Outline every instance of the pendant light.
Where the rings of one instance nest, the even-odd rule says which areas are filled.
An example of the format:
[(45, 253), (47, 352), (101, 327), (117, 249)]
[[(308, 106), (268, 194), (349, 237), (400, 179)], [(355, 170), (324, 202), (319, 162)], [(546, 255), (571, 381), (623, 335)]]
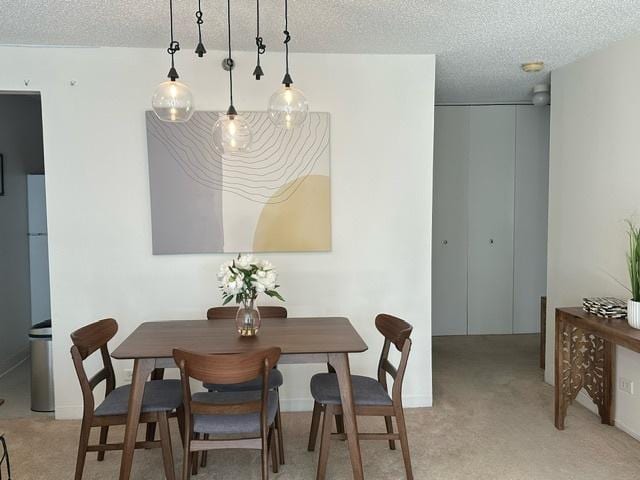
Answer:
[(203, 23), (203, 18), (202, 20), (203, 15), (201, 7), (201, 0), (198, 0), (198, 9), (195, 14), (196, 18), (196, 22), (198, 29), (198, 43), (195, 52), (198, 57), (202, 58), (207, 51), (203, 44), (202, 39), (202, 34), (201, 27)]
[(171, 80), (161, 83), (156, 89), (152, 98), (152, 108), (160, 120), (168, 122), (185, 122), (190, 119), (194, 111), (194, 104), (192, 92), (187, 85), (177, 81), (179, 77), (174, 62), (174, 54), (180, 50), (179, 42), (175, 41), (173, 31), (173, 0), (169, 0), (170, 20), (170, 34), (171, 38), (169, 46), (167, 50), (171, 57), (171, 66), (167, 76)]
[(260, 35), (260, 5), (259, 0), (256, 0), (256, 17), (257, 25), (256, 34), (257, 58), (257, 64), (254, 70), (253, 75), (255, 76), (256, 80), (260, 80), (264, 73), (260, 63), (260, 56), (265, 53), (266, 49), (266, 45), (263, 43), (263, 39)]
[(243, 117), (238, 114), (233, 104), (233, 69), (234, 63), (232, 59), (231, 44), (230, 0), (227, 0), (228, 40), (228, 54), (227, 63), (229, 74), (230, 105), (225, 115), (220, 117), (216, 122), (212, 130), (214, 147), (221, 154), (236, 152), (242, 152), (248, 150), (252, 140), (252, 133), (249, 125)]
[(291, 37), (288, 28), (288, 0), (284, 0), (285, 29), (283, 32), (285, 36), (285, 52), (286, 72), (282, 82), (282, 87), (271, 96), (269, 103), (268, 109), (271, 121), (276, 125), (287, 129), (291, 129), (302, 125), (305, 121), (308, 115), (308, 103), (302, 91), (292, 86), (293, 82), (289, 72), (289, 44)]

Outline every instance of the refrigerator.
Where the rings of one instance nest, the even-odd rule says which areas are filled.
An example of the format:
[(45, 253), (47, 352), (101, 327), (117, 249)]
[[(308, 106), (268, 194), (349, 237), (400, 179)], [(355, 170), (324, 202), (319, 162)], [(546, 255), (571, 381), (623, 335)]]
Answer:
[(46, 206), (45, 195), (45, 175), (27, 175), (28, 216), (28, 228), (31, 300), (31, 323), (33, 325), (51, 319), (48, 251)]

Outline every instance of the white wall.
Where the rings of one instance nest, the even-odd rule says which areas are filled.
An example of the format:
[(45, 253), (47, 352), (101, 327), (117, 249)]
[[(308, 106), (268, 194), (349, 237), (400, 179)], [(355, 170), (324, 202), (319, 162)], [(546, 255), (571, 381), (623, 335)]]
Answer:
[[(78, 417), (82, 401), (68, 354), (70, 331), (100, 317), (113, 316), (121, 323), (115, 346), (142, 321), (204, 317), (205, 308), (219, 302), (215, 273), (226, 255), (152, 256), (144, 111), (148, 109), (153, 88), (165, 77), (169, 61), (163, 50), (20, 48), (0, 48), (0, 64), (12, 66), (0, 78), (0, 89), (21, 90), (27, 78), (31, 89), (42, 91), (49, 226), (57, 417)], [(407, 405), (431, 405), (430, 261), (434, 56), (292, 55), (292, 76), (310, 99), (312, 109), (332, 113), (332, 160), (333, 252), (322, 254), (274, 254), (268, 256), (280, 268), (282, 289), (291, 315), (347, 315), (370, 346), (370, 352), (352, 357), (353, 370), (374, 375), (381, 342), (372, 320), (378, 311), (393, 312), (415, 325), (414, 348), (405, 388)], [(187, 48), (175, 58), (183, 80), (192, 86), (200, 109), (227, 109), (227, 74), (219, 67), (223, 53), (211, 52), (200, 62)], [(254, 53), (237, 54), (235, 103), (239, 110), (263, 109), (282, 77), (283, 55), (266, 55), (263, 65), (267, 76), (257, 83), (250, 75), (256, 59)], [(286, 367), (285, 407), (310, 409), (308, 382), (311, 373), (324, 367)], [(116, 362), (120, 376), (127, 363)]]
[[(583, 296), (614, 295), (627, 299), (630, 295), (612, 277), (627, 285), (628, 281), (625, 263), (627, 245), (624, 220), (636, 213), (636, 221), (640, 221), (640, 190), (637, 185), (640, 174), (640, 91), (637, 80), (640, 76), (640, 38), (634, 38), (617, 44), (580, 61), (555, 71), (552, 77), (548, 267), (547, 357), (546, 380), (551, 383), (553, 379), (554, 311), (555, 307), (580, 305)], [(640, 438), (640, 355), (618, 347), (616, 360), (615, 419), (618, 426)], [(633, 380), (636, 386), (635, 397), (617, 389), (620, 376)]]
[(40, 173), (43, 167), (42, 126), (40, 110), (40, 99), (34, 95), (8, 95), (0, 93), (0, 153), (4, 154), (5, 195), (0, 197), (0, 375), (4, 373), (28, 357), (29, 340), (27, 335), (31, 325), (29, 269), (29, 255), (27, 197), (27, 173)]

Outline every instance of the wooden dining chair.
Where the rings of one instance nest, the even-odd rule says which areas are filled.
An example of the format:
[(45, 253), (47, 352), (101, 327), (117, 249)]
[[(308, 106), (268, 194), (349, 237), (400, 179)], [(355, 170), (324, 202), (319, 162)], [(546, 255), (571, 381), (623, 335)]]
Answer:
[[(220, 392), (229, 391), (262, 391), (262, 378), (260, 376), (249, 381), (233, 385), (225, 385), (205, 384), (204, 386), (207, 390)], [(207, 320), (231, 319), (235, 319), (239, 307), (227, 306), (209, 308), (207, 312)], [(284, 437), (281, 418), (280, 406), (279, 404), (275, 424), (277, 436), (277, 444), (278, 456), (280, 464), (284, 465), (285, 461), (284, 452)], [(266, 318), (287, 318), (288, 313), (286, 308), (279, 306), (266, 306), (262, 307), (258, 307), (261, 317)], [(276, 365), (269, 376), (269, 388), (278, 392), (283, 383), (283, 375)], [(207, 461), (207, 455), (205, 451), (202, 455), (201, 466), (205, 468)], [(197, 473), (197, 465), (194, 464), (193, 474)]]
[[(388, 440), (390, 449), (395, 451), (395, 440), (400, 440), (407, 480), (413, 479), (406, 427), (402, 402), (402, 385), (410, 351), (412, 326), (403, 320), (387, 314), (379, 314), (375, 320), (376, 327), (385, 338), (378, 366), (378, 379), (353, 374), (351, 377), (356, 416), (384, 416), (387, 433), (359, 433), (358, 437), (362, 440)], [(311, 380), (311, 392), (315, 401), (308, 447), (309, 452), (314, 450), (322, 413), (324, 413), (317, 473), (316, 480), (324, 480), (326, 473), (331, 437), (346, 439), (345, 435), (337, 421), (338, 433), (332, 435), (331, 430), (332, 417), (342, 415), (341, 400), (336, 373), (324, 373), (313, 376)], [(389, 360), (390, 345), (395, 346), (401, 355), (398, 367), (394, 367)], [(394, 378), (390, 397), (387, 386), (387, 374)], [(396, 420), (398, 433), (393, 432), (393, 416)]]
[[(9, 454), (8, 448), (6, 442), (4, 433), (0, 432), (0, 443), (2, 447), (2, 454), (0, 458), (0, 480), (2, 480), (2, 463), (6, 463), (7, 474), (8, 476), (8, 480), (11, 480), (11, 470)], [(4, 404), (4, 399), (0, 399), (0, 406)]]
[[(119, 328), (115, 319), (104, 319), (81, 328), (71, 334), (72, 345), (71, 354), (81, 388), (84, 406), (75, 475), (75, 480), (81, 480), (87, 452), (97, 452), (97, 461), (103, 461), (106, 450), (123, 450), (123, 443), (106, 443), (110, 426), (126, 424), (130, 391), (130, 384), (115, 388), (115, 376), (107, 344), (114, 336)], [(157, 423), (160, 431), (160, 440), (136, 442), (135, 448), (161, 448), (166, 480), (175, 480), (175, 474), (168, 420), (168, 416), (176, 416), (173, 412), (182, 408), (182, 389), (180, 380), (152, 380), (145, 384), (141, 413), (139, 423)], [(103, 367), (97, 374), (89, 378), (84, 367), (84, 361), (96, 351), (100, 351)], [(106, 381), (105, 398), (96, 409), (93, 391), (102, 381)], [(100, 427), (99, 443), (95, 445), (88, 445), (91, 427)]]
[[(277, 362), (281, 353), (279, 348), (270, 348), (245, 354), (225, 354), (205, 355), (177, 349), (173, 350), (173, 357), (180, 370), (184, 397), (184, 447), (182, 480), (188, 480), (191, 475), (192, 462), (197, 462), (197, 453), (215, 449), (239, 448), (261, 450), (262, 480), (268, 480), (269, 453), (271, 453), (273, 472), (277, 473), (279, 464), (275, 448), (274, 424), (278, 406), (278, 392), (268, 388), (272, 368)], [(216, 392), (199, 392), (192, 395), (190, 385), (191, 378), (202, 382), (229, 385), (244, 382), (259, 376), (263, 378), (263, 387), (261, 391)]]

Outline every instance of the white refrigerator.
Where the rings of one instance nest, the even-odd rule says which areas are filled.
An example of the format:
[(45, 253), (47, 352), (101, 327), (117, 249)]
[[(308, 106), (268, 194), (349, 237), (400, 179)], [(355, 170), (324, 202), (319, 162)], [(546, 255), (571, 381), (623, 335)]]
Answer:
[(45, 175), (27, 175), (28, 204), (28, 227), (30, 274), (31, 304), (31, 320), (33, 325), (51, 318), (48, 250), (46, 204), (45, 197)]

